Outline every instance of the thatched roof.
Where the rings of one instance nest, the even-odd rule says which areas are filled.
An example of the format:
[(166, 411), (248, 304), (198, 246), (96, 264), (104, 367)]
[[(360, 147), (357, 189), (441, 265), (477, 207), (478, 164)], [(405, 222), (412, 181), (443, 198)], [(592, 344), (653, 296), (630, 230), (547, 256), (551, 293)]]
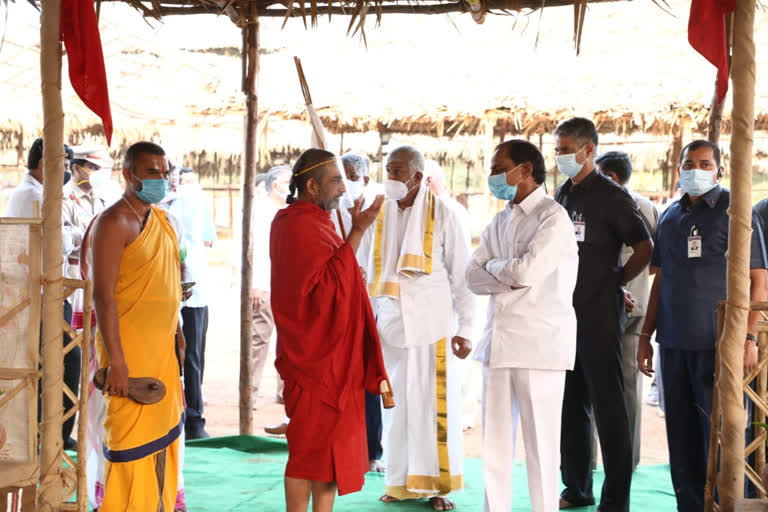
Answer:
[[(675, 19), (648, 2), (592, 4), (585, 24), (581, 55), (577, 58), (572, 48), (573, 9), (553, 9), (513, 17), (492, 16), (479, 26), (468, 16), (388, 16), (382, 27), (367, 29), (367, 46), (346, 36), (347, 18), (320, 19), (316, 28), (306, 31), (301, 21), (262, 20), (259, 107), (264, 124), (260, 142), (268, 148), (305, 146), (304, 109), (292, 59), (293, 55), (301, 56), (320, 116), (332, 133), (377, 130), (455, 137), (480, 134), (509, 135), (549, 133), (560, 118), (575, 114), (593, 117), (603, 133), (644, 131), (663, 136), (675, 130), (680, 118), (691, 119), (693, 128), (703, 133), (714, 81), (714, 69), (688, 46), (686, 39), (687, 2), (672, 1)], [(104, 3), (101, 7), (101, 23), (117, 144), (151, 137), (179, 152), (204, 149), (228, 154), (241, 154), (244, 105), (241, 90), (240, 33), (226, 17), (197, 16), (165, 19), (151, 28), (124, 4)], [(26, 147), (42, 128), (39, 77), (38, 15), (28, 4), (12, 4), (5, 44), (0, 54), (0, 97), (7, 98), (0, 113), (0, 151)], [(85, 109), (64, 79), (64, 107), (67, 139), (74, 143), (102, 131), (97, 117)], [(768, 84), (758, 75), (757, 129), (768, 129)], [(768, 46), (768, 16), (761, 15), (756, 26), (757, 47)], [(759, 67), (768, 67), (768, 56), (759, 52)], [(729, 131), (729, 97), (724, 131)]]

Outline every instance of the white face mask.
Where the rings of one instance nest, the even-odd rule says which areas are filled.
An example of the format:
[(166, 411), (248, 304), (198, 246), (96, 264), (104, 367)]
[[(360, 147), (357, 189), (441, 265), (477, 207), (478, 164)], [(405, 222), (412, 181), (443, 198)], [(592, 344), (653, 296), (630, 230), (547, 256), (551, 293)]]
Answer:
[[(395, 180), (391, 179), (387, 179), (385, 186), (385, 193), (388, 198), (394, 200), (399, 201), (405, 198), (410, 190), (405, 183)], [(408, 180), (410, 182), (412, 178)]]
[(99, 169), (101, 170), (92, 171), (89, 175), (89, 183), (94, 190), (104, 189), (102, 188), (109, 186), (111, 179), (111, 169)]
[(364, 183), (362, 178), (357, 181), (346, 181), (346, 190), (348, 195), (354, 200), (358, 199), (363, 193)]
[(575, 153), (563, 155), (556, 155), (556, 164), (560, 172), (571, 178), (579, 174), (583, 168), (584, 163), (578, 163), (575, 156), (580, 153), (586, 146), (585, 146)]
[(712, 171), (699, 169), (681, 169), (680, 172), (679, 184), (683, 191), (689, 194), (689, 196), (700, 196), (712, 189), (717, 185), (713, 175), (716, 171)]

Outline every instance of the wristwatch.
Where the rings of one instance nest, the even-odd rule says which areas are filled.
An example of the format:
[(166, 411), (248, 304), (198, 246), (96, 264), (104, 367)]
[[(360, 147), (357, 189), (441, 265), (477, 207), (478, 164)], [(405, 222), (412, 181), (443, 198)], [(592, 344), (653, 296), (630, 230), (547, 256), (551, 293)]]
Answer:
[(758, 342), (757, 337), (754, 335), (750, 333), (747, 333), (746, 338), (746, 340), (754, 342), (757, 346)]

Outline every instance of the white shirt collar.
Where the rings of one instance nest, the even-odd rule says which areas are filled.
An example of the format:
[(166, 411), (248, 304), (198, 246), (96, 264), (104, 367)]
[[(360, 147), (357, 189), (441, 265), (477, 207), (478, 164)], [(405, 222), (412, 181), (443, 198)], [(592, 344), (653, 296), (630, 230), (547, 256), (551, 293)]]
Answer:
[(531, 192), (526, 198), (515, 206), (519, 207), (523, 212), (524, 214), (529, 215), (533, 210), (536, 206), (546, 194), (544, 191), (543, 187), (539, 186)]

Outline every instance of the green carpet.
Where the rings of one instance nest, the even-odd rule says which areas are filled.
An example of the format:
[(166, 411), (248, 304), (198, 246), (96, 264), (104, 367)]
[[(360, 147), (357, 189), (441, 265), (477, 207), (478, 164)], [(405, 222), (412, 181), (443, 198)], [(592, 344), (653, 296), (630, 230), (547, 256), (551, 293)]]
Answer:
[[(189, 512), (238, 511), (279, 512), (285, 509), (282, 479), (287, 455), (287, 446), (284, 440), (244, 436), (233, 436), (187, 442), (185, 457), (185, 490)], [(635, 473), (632, 485), (631, 512), (654, 512), (675, 510), (676, 506), (670, 482), (668, 465), (660, 466), (641, 466)], [(363, 491), (337, 498), (335, 510), (344, 512), (375, 511), (404, 512), (429, 510), (423, 501), (388, 504), (379, 503), (378, 498), (384, 493), (384, 478), (382, 474), (368, 473)], [(451, 495), (460, 510), (481, 512), (483, 500), (482, 460), (466, 458), (465, 463), (465, 490)], [(513, 511), (530, 511), (525, 468), (523, 464), (516, 464), (513, 468), (514, 501)], [(599, 490), (604, 477), (599, 470), (595, 475), (594, 489)], [(596, 510), (596, 506), (576, 510)]]

